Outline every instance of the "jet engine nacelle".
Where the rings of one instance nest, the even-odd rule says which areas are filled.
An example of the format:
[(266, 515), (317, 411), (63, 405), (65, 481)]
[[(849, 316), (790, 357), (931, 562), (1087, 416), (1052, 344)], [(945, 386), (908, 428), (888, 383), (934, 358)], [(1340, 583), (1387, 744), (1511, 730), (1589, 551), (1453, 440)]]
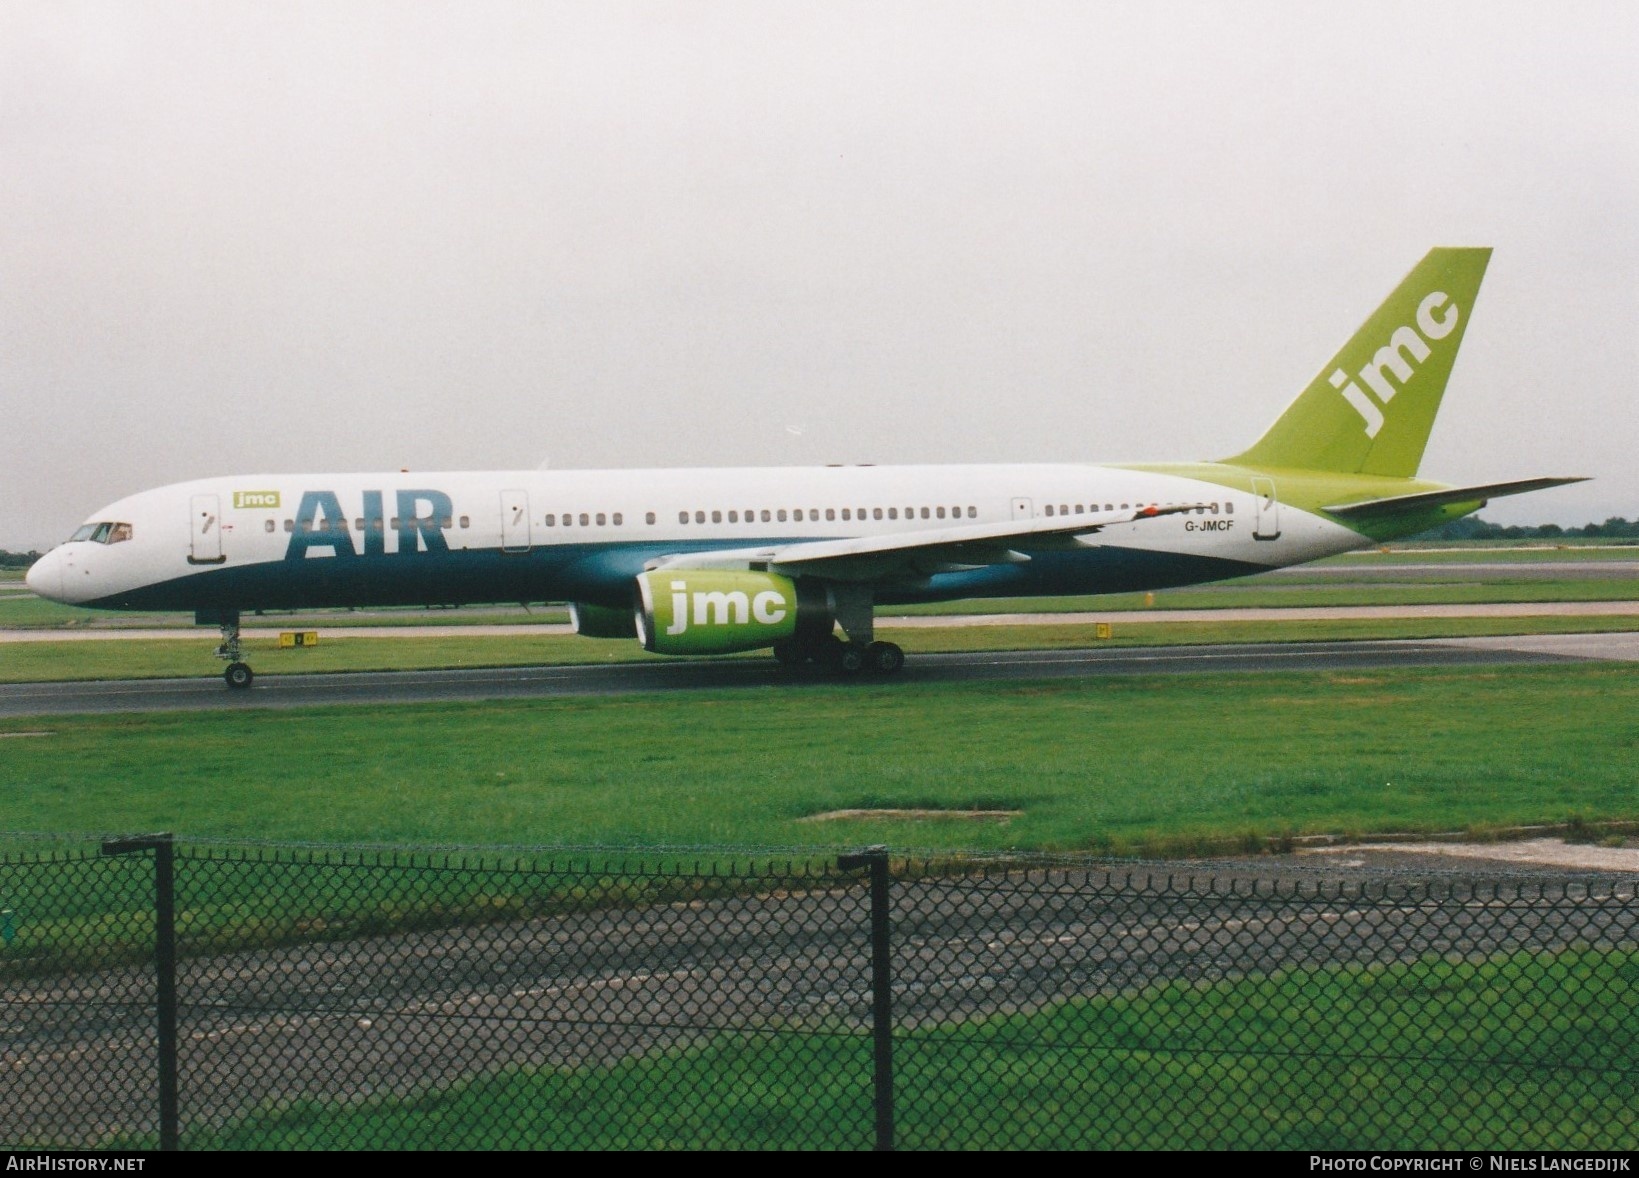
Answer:
[(637, 635), (633, 610), (578, 602), (569, 602), (570, 618), (577, 635), (593, 638), (631, 638)]
[(769, 573), (708, 570), (662, 570), (638, 575), (635, 613), (638, 637), (647, 651), (685, 655), (717, 654), (760, 649), (798, 635), (829, 634), (835, 621), (823, 585), (806, 579), (797, 580)]

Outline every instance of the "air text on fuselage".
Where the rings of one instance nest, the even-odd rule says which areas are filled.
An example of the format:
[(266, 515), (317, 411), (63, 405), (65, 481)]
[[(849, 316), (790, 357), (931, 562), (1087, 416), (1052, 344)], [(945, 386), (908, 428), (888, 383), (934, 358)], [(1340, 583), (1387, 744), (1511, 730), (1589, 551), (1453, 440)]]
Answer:
[(285, 558), (299, 561), (313, 555), (343, 557), (387, 555), (387, 535), (395, 537), (395, 554), (442, 553), (449, 549), (441, 528), (452, 514), (452, 501), (446, 493), (433, 489), (400, 489), (396, 491), (396, 510), (390, 532), (384, 509), (384, 491), (366, 490), (362, 492), (361, 528), (353, 529), (336, 493), (329, 490), (303, 491)]

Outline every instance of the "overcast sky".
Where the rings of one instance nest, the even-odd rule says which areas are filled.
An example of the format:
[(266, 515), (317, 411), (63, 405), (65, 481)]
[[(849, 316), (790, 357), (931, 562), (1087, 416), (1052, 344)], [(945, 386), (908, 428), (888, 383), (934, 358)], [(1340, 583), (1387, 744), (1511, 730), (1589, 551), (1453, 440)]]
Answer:
[(881, 462), (1104, 461), (1221, 458), (1251, 443), (1431, 245), (1489, 245), (1496, 251), (1421, 472), (1454, 483), (1582, 473), (1597, 482), (1492, 504), (1485, 517), (1511, 523), (1639, 517), (1639, 6), (1626, 3), (956, 3), (951, 0), (359, 3), (0, 0), (0, 548), (48, 547), (108, 500), (194, 476), (248, 472)]

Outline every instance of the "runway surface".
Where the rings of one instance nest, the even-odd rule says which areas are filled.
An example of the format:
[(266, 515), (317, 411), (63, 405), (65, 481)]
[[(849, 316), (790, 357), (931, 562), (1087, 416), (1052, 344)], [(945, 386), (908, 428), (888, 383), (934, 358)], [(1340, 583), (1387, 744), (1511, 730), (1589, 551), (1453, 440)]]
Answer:
[[(262, 676), (249, 691), (229, 692), (218, 677), (66, 683), (35, 683), (0, 686), (0, 717), (103, 713), (437, 703), (499, 699), (570, 697), (703, 689), (790, 690), (842, 682), (816, 669), (786, 670), (764, 657), (704, 661), (401, 672)], [(855, 679), (859, 686), (1077, 678), (1118, 675), (1220, 672), (1328, 671), (1581, 662), (1592, 660), (1639, 661), (1639, 633), (1406, 641), (1286, 643), (915, 655), (894, 680)]]

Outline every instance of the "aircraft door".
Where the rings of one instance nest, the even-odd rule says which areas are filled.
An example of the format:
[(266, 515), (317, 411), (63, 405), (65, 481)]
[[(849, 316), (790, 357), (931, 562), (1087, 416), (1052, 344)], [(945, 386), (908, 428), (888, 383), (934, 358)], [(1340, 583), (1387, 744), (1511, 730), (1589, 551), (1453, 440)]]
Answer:
[(190, 500), (191, 512), (191, 534), (189, 564), (220, 564), (226, 561), (222, 550), (221, 525), (218, 495), (193, 495)]
[(1012, 500), (1011, 511), (1011, 517), (1015, 520), (1027, 520), (1033, 518), (1033, 500), (1028, 497), (1016, 497)]
[(531, 546), (530, 510), (527, 491), (522, 490), (506, 490), (501, 493), (502, 537), (502, 552), (527, 552)]
[(1280, 536), (1279, 506), (1274, 481), (1264, 477), (1254, 477), (1252, 481), (1255, 509), (1254, 539), (1261, 541), (1277, 540)]

